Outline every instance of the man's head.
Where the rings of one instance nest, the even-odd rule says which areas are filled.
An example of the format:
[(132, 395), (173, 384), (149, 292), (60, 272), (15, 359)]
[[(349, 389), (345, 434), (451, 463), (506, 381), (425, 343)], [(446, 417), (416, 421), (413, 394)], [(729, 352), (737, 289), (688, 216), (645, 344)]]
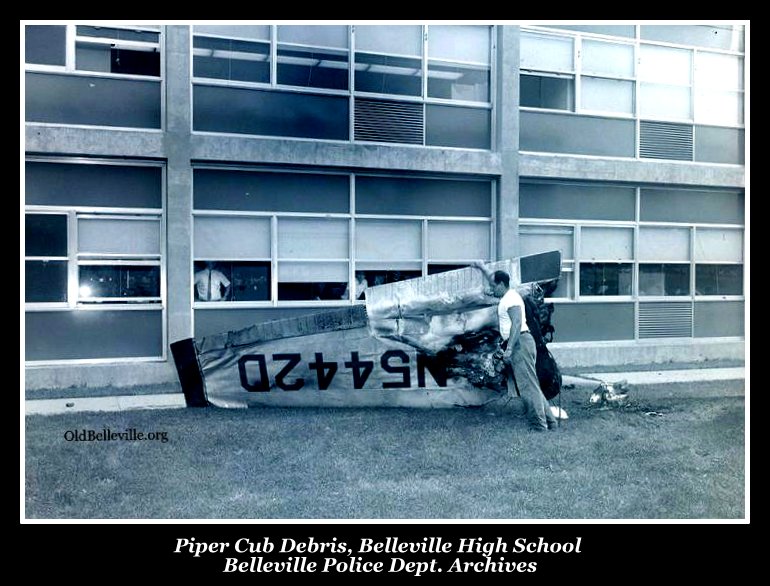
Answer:
[(493, 287), (492, 291), (494, 296), (499, 298), (503, 297), (508, 290), (510, 285), (510, 276), (506, 272), (497, 270), (493, 273), (492, 278)]

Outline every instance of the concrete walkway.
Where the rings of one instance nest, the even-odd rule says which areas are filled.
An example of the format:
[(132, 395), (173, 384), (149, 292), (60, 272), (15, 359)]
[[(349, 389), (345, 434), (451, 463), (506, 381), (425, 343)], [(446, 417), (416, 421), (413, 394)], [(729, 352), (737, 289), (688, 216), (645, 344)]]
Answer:
[[(48, 399), (25, 400), (25, 411), (27, 415), (39, 414), (44, 415), (81, 412), (117, 412), (144, 409), (157, 409), (182, 408), (186, 406), (183, 393), (170, 394), (130, 395), (99, 397)], [(564, 385), (572, 385), (579, 388), (594, 387), (599, 381), (610, 382), (626, 381), (630, 386), (643, 388), (644, 386), (674, 383), (699, 383), (725, 381), (737, 381), (745, 379), (745, 368), (720, 368), (647, 371), (639, 372), (589, 373), (579, 376), (564, 375), (563, 380)]]

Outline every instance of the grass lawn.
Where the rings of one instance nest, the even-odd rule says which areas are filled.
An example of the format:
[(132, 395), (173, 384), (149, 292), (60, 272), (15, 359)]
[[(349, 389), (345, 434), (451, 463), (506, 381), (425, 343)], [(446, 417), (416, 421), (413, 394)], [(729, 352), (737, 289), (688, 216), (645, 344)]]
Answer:
[[(744, 399), (740, 396), (697, 398), (688, 393), (676, 399), (676, 387), (632, 390), (634, 400), (626, 407), (602, 411), (588, 405), (588, 392), (565, 390), (564, 405), (571, 416), (556, 433), (528, 433), (519, 400), (480, 409), (280, 409), (224, 410), (209, 408), (26, 417), (26, 518), (362, 519), (675, 519), (739, 519), (744, 517)], [(67, 442), (63, 437), (68, 430), (101, 430), (106, 427), (114, 431), (167, 432), (168, 441)]]

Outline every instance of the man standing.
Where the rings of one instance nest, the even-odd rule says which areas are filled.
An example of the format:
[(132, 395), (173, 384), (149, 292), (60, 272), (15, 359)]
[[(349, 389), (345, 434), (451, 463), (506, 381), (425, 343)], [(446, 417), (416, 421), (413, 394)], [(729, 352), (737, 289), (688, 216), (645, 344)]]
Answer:
[(504, 271), (491, 271), (479, 260), (470, 265), (479, 269), (490, 283), (493, 295), (500, 300), (497, 308), (500, 334), (502, 338), (503, 359), (512, 369), (514, 380), (508, 379), (508, 391), (511, 395), (517, 387), (525, 407), (525, 414), (533, 431), (556, 430), (557, 423), (540, 388), (535, 366), (536, 354), (536, 346), (527, 324), (523, 299), (516, 290), (510, 287), (510, 276)]
[(195, 273), (194, 278), (194, 283), (199, 301), (218, 301), (227, 300), (231, 285), (230, 280), (220, 271), (215, 268), (215, 262), (206, 261), (206, 268)]

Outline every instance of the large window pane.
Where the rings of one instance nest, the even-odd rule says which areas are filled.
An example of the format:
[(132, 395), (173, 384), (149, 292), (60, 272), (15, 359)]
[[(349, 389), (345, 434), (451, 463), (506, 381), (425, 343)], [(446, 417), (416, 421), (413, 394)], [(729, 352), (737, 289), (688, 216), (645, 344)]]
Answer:
[(521, 33), (520, 65), (521, 69), (551, 71), (574, 71), (573, 39), (569, 38), (528, 33)]
[(25, 214), (25, 256), (49, 257), (67, 256), (67, 216), (50, 214)]
[(490, 102), (490, 69), (486, 66), (447, 63), (430, 61), (428, 65), (428, 97), (467, 101)]
[(741, 192), (716, 191), (707, 191), (672, 189), (641, 189), (640, 216), (641, 221), (740, 224), (744, 223), (744, 198)]
[(573, 229), (570, 227), (554, 226), (520, 226), (520, 250), (522, 256), (557, 250), (561, 252), (562, 261), (574, 259), (573, 234)]
[(162, 208), (162, 171), (160, 167), (148, 167), (88, 164), (51, 163), (47, 162), (28, 161), (25, 165), (25, 204), (30, 205), (51, 205), (148, 208)]
[(580, 294), (584, 296), (627, 296), (632, 294), (632, 265), (615, 263), (580, 263)]
[(160, 297), (160, 266), (134, 266), (80, 265), (79, 270), (79, 301), (89, 301), (96, 298), (133, 298)]
[(422, 65), (420, 59), (388, 55), (356, 53), (355, 90), (363, 92), (416, 96), (420, 96), (422, 92)]
[(418, 25), (356, 25), (355, 30), (355, 42), (357, 51), (366, 51), (398, 55), (417, 56), (422, 55), (422, 27)]
[(196, 36), (193, 40), (193, 76), (198, 77), (242, 81), (269, 83), (270, 79), (270, 43), (263, 43), (230, 39), (222, 39)]
[(426, 104), (425, 141), (427, 145), (444, 146), (467, 148), (489, 149), (491, 142), (491, 133), (490, 110), (482, 108), (473, 108), (432, 104)]
[(349, 99), (343, 96), (315, 95), (300, 93), (194, 85), (193, 90), (193, 126), (195, 131), (227, 132), (258, 135), (344, 140), (349, 139)]
[(29, 303), (46, 302), (67, 302), (67, 261), (25, 261), (25, 302)]
[(610, 220), (635, 220), (635, 188), (608, 185), (588, 185), (553, 183), (531, 183), (521, 182), (520, 187), (520, 217), (529, 218)]
[(279, 45), (277, 57), (278, 62), (277, 79), (278, 84), (343, 90), (348, 90), (348, 52), (344, 50), (310, 48)]
[(356, 225), (356, 258), (363, 260), (383, 261), (404, 260), (417, 260), (422, 258), (421, 223), (416, 221), (378, 220), (357, 220)]
[(639, 296), (675, 296), (690, 295), (690, 266), (686, 264), (639, 264)]
[(697, 228), (695, 239), (695, 252), (694, 256), (696, 261), (715, 262), (723, 261), (732, 262), (743, 262), (743, 232), (739, 230), (729, 230)]
[(307, 212), (348, 213), (350, 198), (349, 177), (345, 175), (298, 173), (282, 173), (212, 169), (194, 169), (194, 207), (198, 209), (252, 211)]
[(490, 26), (455, 26), (429, 25), (428, 30), (428, 56), (432, 59), (490, 64)]
[(743, 89), (744, 85), (743, 59), (737, 56), (698, 51), (695, 57), (695, 87), (731, 90)]
[(582, 73), (587, 74), (594, 74), (615, 77), (634, 77), (634, 50), (632, 45), (609, 43), (585, 39), (582, 44)]
[(641, 227), (639, 233), (639, 250), (638, 254), (639, 260), (652, 261), (671, 261), (678, 260), (685, 261), (690, 259), (690, 230), (686, 228), (655, 228)]
[(114, 253), (160, 255), (160, 221), (156, 219), (115, 219), (79, 218), (78, 223), (78, 252), (83, 253), (95, 253), (110, 254)]
[(428, 258), (434, 260), (487, 259), (490, 255), (490, 225), (486, 223), (459, 223), (430, 221), (428, 227)]
[(574, 110), (574, 79), (570, 77), (558, 77), (520, 74), (520, 106), (525, 107), (532, 107), (553, 109), (570, 111)]
[(695, 96), (695, 118), (697, 122), (708, 124), (741, 125), (744, 123), (743, 108), (743, 102), (744, 94), (740, 92), (711, 90), (697, 90)]
[(633, 260), (633, 229), (627, 228), (583, 227), (581, 231), (580, 260)]
[(594, 111), (632, 114), (634, 110), (633, 104), (634, 82), (588, 77), (582, 77), (582, 109)]
[(35, 64), (64, 66), (66, 62), (66, 26), (34, 25), (25, 25), (25, 62), (29, 64)]
[(691, 107), (691, 91), (689, 87), (645, 83), (641, 83), (639, 97), (640, 104), (639, 109), (641, 116), (650, 118), (679, 119), (689, 120), (692, 116)]
[(691, 61), (692, 51), (666, 47), (647, 45), (641, 45), (640, 50), (640, 59), (638, 75), (640, 80), (662, 84), (681, 85), (691, 85)]
[(309, 219), (280, 218), (278, 222), (278, 257), (282, 259), (340, 259), (349, 257), (348, 239), (349, 225), (347, 220), (325, 219), (321, 218)]
[(484, 217), (491, 217), (491, 193), (489, 181), (454, 180), (414, 178), (356, 176), (356, 211), (360, 214), (469, 216)]
[(236, 38), (270, 41), (270, 25), (193, 25), (193, 32), (196, 33)]
[(348, 48), (349, 42), (348, 31), (348, 27), (344, 25), (278, 25), (278, 41), (282, 43), (291, 43), (319, 47), (342, 48)]
[(271, 235), (269, 218), (217, 217), (196, 217), (194, 227), (194, 254), (196, 258), (207, 259), (242, 259), (271, 258)]
[(743, 265), (736, 265), (700, 264), (696, 266), (696, 295), (743, 295)]
[(743, 51), (744, 40), (743, 35), (743, 25), (722, 24), (718, 25), (669, 25), (642, 25), (640, 35), (642, 39), (692, 45), (738, 51)]

